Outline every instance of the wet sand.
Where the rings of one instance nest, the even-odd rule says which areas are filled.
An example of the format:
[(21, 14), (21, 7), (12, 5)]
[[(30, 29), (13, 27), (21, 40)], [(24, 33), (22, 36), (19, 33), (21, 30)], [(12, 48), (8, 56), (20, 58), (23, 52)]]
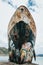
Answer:
[(22, 64), (18, 64), (10, 62), (0, 62), (0, 65), (39, 65), (37, 64), (32, 63), (30, 64), (26, 64), (28, 63)]

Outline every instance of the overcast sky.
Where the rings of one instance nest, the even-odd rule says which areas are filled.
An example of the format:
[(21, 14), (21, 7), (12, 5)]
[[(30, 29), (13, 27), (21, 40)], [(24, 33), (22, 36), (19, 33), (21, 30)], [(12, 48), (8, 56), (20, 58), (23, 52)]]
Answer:
[[(7, 40), (7, 27), (8, 27), (8, 24), (14, 12), (15, 12), (16, 9), (17, 9), (17, 7), (19, 7), (20, 5), (25, 5), (29, 10), (30, 11), (33, 17), (36, 24), (36, 28), (37, 28), (37, 37), (36, 36), (35, 51), (36, 51), (36, 55), (37, 53), (43, 53), (43, 50), (42, 49), (43, 49), (43, 0), (40, 0), (40, 1), (39, 0), (36, 0), (34, 1), (32, 6), (29, 4), (29, 0), (11, 0), (11, 1), (9, 0), (9, 2), (8, 2), (8, 0), (0, 0), (0, 47), (5, 47), (8, 48), (8, 40)], [(11, 1), (13, 1), (11, 2)], [(33, 1), (33, 0), (32, 0)], [(9, 3), (10, 2), (10, 3)]]

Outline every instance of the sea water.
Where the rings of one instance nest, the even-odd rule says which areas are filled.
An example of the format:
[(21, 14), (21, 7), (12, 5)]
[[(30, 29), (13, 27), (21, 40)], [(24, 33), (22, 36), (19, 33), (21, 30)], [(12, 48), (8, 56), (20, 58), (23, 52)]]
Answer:
[(35, 62), (33, 58), (33, 63), (35, 63), (39, 65), (43, 65), (43, 57), (36, 57), (36, 61)]

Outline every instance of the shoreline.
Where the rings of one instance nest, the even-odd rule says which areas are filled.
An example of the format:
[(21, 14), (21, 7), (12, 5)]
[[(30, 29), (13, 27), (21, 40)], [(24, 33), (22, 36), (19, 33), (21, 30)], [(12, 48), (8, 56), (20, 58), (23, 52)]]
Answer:
[(0, 62), (0, 65), (37, 65), (39, 64), (32, 63), (28, 63), (22, 64), (18, 64), (11, 62)]

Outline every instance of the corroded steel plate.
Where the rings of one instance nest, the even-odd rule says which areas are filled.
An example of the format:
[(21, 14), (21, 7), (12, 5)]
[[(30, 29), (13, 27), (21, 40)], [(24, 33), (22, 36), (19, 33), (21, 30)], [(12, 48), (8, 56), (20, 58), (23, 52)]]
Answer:
[(27, 23), (30, 27), (35, 37), (36, 37), (36, 26), (33, 18), (31, 14), (28, 9), (24, 6), (19, 6), (21, 7), (18, 7), (16, 11), (14, 13), (9, 23), (8, 28), (8, 35), (9, 35), (11, 31), (14, 26), (14, 25), (20, 21), (25, 21), (25, 23)]

